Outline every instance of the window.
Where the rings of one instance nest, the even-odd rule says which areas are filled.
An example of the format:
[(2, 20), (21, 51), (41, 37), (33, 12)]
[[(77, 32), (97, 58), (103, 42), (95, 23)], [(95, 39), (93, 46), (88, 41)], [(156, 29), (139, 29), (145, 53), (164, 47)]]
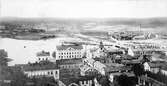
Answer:
[(40, 57), (39, 60), (41, 60)]
[(51, 70), (51, 75), (53, 75), (53, 72)]
[(48, 72), (48, 75), (50, 75), (50, 72)]

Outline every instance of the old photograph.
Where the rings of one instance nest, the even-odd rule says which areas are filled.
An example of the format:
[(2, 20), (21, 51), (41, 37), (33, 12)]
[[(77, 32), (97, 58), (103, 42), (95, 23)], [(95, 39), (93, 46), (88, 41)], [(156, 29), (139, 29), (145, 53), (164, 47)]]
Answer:
[(167, 86), (167, 0), (0, 0), (0, 86)]

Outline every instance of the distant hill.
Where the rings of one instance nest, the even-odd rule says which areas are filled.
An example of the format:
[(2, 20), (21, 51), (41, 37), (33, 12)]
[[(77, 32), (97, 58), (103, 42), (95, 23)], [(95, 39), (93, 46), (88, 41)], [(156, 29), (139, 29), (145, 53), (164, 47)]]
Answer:
[(88, 23), (94, 23), (108, 25), (141, 25), (141, 27), (167, 27), (167, 17), (163, 17), (151, 18), (143, 18), (139, 19), (131, 18), (108, 18), (104, 19), (106, 18), (101, 19), (95, 18), (88, 18), (74, 19), (52, 18), (22, 18), (8, 17), (10, 18), (4, 17), (6, 18), (0, 18), (0, 24), (8, 23), (21, 24), (31, 24), (48, 23), (52, 23), (65, 24), (69, 24), (82, 25)]

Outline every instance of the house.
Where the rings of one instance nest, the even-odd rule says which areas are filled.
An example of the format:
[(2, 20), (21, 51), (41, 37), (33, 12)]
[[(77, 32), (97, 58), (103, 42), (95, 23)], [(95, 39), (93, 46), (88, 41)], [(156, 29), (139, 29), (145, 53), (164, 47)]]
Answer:
[(97, 71), (103, 75), (105, 75), (105, 71), (104, 70), (106, 66), (102, 63), (93, 59), (94, 58), (87, 58), (83, 60), (83, 64), (86, 65), (88, 65), (88, 67), (92, 67), (92, 68), (97, 70)]
[(44, 76), (49, 77), (54, 77), (54, 79), (59, 79), (59, 70), (56, 64), (50, 63), (51, 62), (47, 63), (33, 63), (22, 66), (22, 69), (24, 73), (25, 74), (29, 77), (31, 78), (32, 77), (40, 77)]
[(60, 79), (60, 82), (62, 82), (58, 85), (61, 86), (92, 86), (94, 83), (93, 78), (94, 80), (94, 77), (86, 76), (82, 76), (78, 77), (64, 78)]
[(164, 68), (166, 65), (167, 67), (167, 63), (163, 61), (155, 61), (151, 62), (146, 62), (142, 65), (144, 65), (144, 69), (145, 71), (149, 71), (153, 73), (157, 73), (162, 69), (160, 68)]
[(161, 45), (153, 43), (141, 42), (134, 42), (134, 43), (129, 45), (131, 48), (131, 52), (132, 50), (135, 56), (137, 55), (141, 55), (143, 54), (147, 55), (151, 55), (155, 52), (161, 52), (162, 51), (161, 46)]
[(97, 76), (95, 75), (99, 74), (98, 70), (94, 69), (95, 68), (88, 66), (90, 65), (86, 65), (82, 64), (81, 66), (80, 64), (80, 75), (83, 76)]
[(70, 76), (68, 77), (73, 76), (79, 76), (80, 75), (80, 71), (79, 66), (81, 65), (82, 61), (82, 59), (78, 58), (76, 59), (65, 59), (57, 60), (56, 63), (58, 67), (60, 70), (60, 77), (61, 77)]
[(87, 55), (91, 58), (98, 58), (107, 57), (111, 57), (113, 55), (120, 55), (125, 53), (123, 49), (120, 49), (116, 47), (112, 46), (104, 46), (102, 41), (101, 43), (100, 41), (100, 44), (98, 48), (96, 48), (90, 49), (90, 50), (89, 54), (91, 55)]
[(65, 59), (69, 59), (82, 58), (83, 54), (83, 46), (81, 45), (59, 45), (61, 46), (56, 46), (56, 50), (54, 54), (55, 57), (53, 57), (57, 60)]
[(162, 74), (166, 75), (167, 77), (167, 66), (161, 67), (161, 70), (160, 70)]
[(39, 52), (36, 54), (37, 58), (36, 62), (37, 61), (38, 62), (43, 61), (47, 61), (51, 59), (50, 52), (42, 51), (40, 52)]
[(58, 60), (57, 59), (56, 64), (58, 64), (58, 67), (61, 69), (79, 69), (80, 64), (81, 66), (82, 60), (81, 58), (77, 58), (75, 59), (64, 59)]

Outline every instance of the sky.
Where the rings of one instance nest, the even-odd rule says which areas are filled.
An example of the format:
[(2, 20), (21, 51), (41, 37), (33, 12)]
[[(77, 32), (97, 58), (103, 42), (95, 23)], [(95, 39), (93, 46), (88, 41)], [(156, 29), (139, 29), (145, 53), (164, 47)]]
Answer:
[(7, 16), (14, 17), (49, 17), (68, 18), (106, 18), (119, 17), (138, 18), (157, 17), (167, 17), (167, 0), (0, 0), (1, 1), (0, 16), (3, 17), (9, 17)]

